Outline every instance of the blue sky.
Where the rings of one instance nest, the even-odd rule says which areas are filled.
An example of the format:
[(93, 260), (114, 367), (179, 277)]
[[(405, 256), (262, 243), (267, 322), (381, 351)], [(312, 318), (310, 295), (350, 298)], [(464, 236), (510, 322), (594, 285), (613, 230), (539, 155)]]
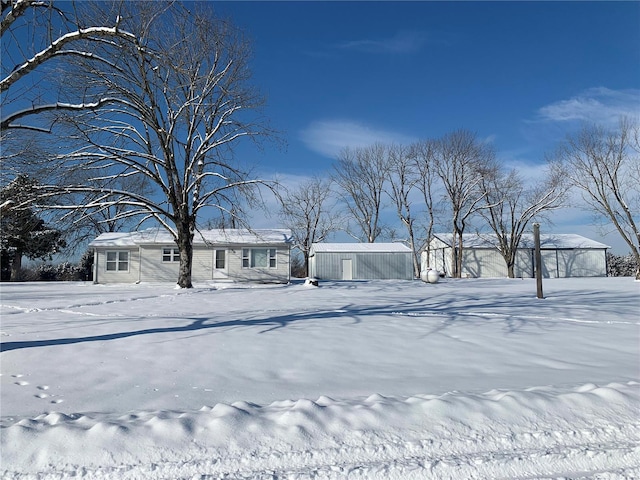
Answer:
[[(287, 176), (290, 180), (329, 171), (335, 156), (342, 147), (365, 145), (375, 141), (403, 142), (436, 137), (459, 128), (467, 128), (493, 144), (504, 164), (520, 166), (525, 173), (535, 176), (544, 162), (544, 152), (551, 152), (564, 135), (584, 121), (615, 122), (619, 115), (640, 113), (640, 2), (326, 2), (216, 2), (214, 7), (220, 15), (228, 16), (253, 39), (254, 55), (252, 66), (255, 83), (267, 98), (266, 116), (287, 144), (285, 149), (267, 144), (263, 152), (239, 150), (264, 170)], [(589, 225), (589, 213), (567, 210), (548, 228), (558, 233), (581, 233), (602, 240)], [(615, 246), (618, 240), (609, 234), (604, 242)]]

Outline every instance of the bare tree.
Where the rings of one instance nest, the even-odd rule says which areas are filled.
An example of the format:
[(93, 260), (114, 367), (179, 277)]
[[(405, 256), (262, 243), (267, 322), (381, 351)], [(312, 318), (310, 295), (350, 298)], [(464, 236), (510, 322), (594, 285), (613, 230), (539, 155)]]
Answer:
[(296, 188), (283, 192), (282, 197), (281, 215), (287, 228), (291, 229), (295, 245), (302, 253), (304, 260), (304, 273), (308, 276), (308, 263), (310, 250), (313, 243), (325, 241), (330, 234), (338, 230), (341, 216), (337, 213), (333, 199), (332, 180), (327, 178), (314, 177), (298, 185)]
[(361, 147), (352, 149), (346, 148), (340, 154), (334, 167), (334, 179), (339, 189), (339, 193), (349, 214), (356, 222), (359, 228), (359, 233), (348, 232), (357, 238), (369, 243), (374, 243), (382, 231), (380, 216), (383, 204), (384, 186), (387, 180), (389, 171), (386, 152), (387, 147), (381, 144), (375, 144), (368, 147)]
[(596, 217), (598, 221), (612, 225), (629, 247), (638, 267), (635, 278), (640, 281), (640, 150), (639, 133), (640, 127), (637, 120), (622, 118), (615, 129), (608, 129), (602, 126), (594, 125), (585, 126), (578, 134), (569, 135), (556, 154), (552, 164), (569, 183), (580, 191), (584, 204)]
[[(97, 108), (105, 103), (105, 99), (98, 97), (89, 100), (82, 92), (74, 97), (71, 89), (66, 88), (58, 80), (73, 58), (81, 58), (97, 64), (109, 62), (96, 54), (96, 47), (103, 42), (115, 38), (134, 43), (135, 36), (121, 27), (116, 3), (114, 6), (114, 15), (102, 25), (90, 21), (84, 24), (76, 14), (76, 2), (62, 2), (51, 0), (2, 0), (1, 7), (2, 12), (1, 27), (2, 71), (0, 79), (0, 90), (2, 97), (2, 117), (0, 121), (0, 134), (3, 144), (2, 155), (1, 184), (7, 185), (22, 175), (27, 175), (41, 183), (47, 184), (59, 173), (58, 166), (51, 160), (56, 143), (55, 136), (49, 136), (45, 139), (38, 137), (38, 133), (50, 133), (59, 112), (78, 111)], [(104, 229), (104, 223), (95, 223), (91, 228), (71, 222), (65, 222), (66, 218), (54, 215), (50, 211), (43, 214), (61, 230), (68, 239), (67, 245), (71, 248), (78, 244), (77, 240), (88, 230), (91, 235)], [(18, 209), (27, 204), (37, 212), (39, 208), (33, 203), (37, 196), (34, 190), (23, 197)], [(103, 215), (109, 210), (104, 209), (99, 212), (105, 222), (111, 221)], [(112, 222), (108, 229), (116, 228), (116, 222)]]
[(496, 246), (506, 264), (509, 278), (515, 278), (514, 268), (516, 260), (516, 253), (523, 234), (528, 228), (532, 221), (541, 219), (546, 213), (562, 207), (566, 194), (566, 185), (561, 175), (551, 170), (547, 171), (545, 178), (529, 188), (523, 179), (515, 169), (507, 172), (497, 171), (495, 175), (482, 176), (481, 187), (484, 192), (487, 205), (487, 209), (482, 209), (478, 212), (485, 220), (496, 236), (497, 242)]
[(119, 14), (107, 19), (103, 25), (97, 23), (92, 26), (81, 26), (72, 11), (61, 10), (57, 5), (63, 3), (50, 0), (2, 0), (0, 28), (2, 41), (2, 72), (0, 82), (0, 91), (2, 95), (2, 117), (0, 121), (0, 132), (12, 129), (29, 129), (49, 131), (51, 127), (39, 125), (37, 121), (29, 124), (18, 122), (28, 118), (42, 120), (38, 114), (60, 110), (74, 111), (97, 108), (107, 100), (99, 97), (91, 100), (80, 98), (75, 101), (67, 101), (53, 97), (55, 90), (47, 79), (47, 73), (51, 74), (63, 59), (71, 57), (88, 59), (96, 63), (109, 62), (104, 58), (96, 55), (91, 46), (113, 38), (134, 42), (136, 37), (121, 26)]
[[(120, 24), (135, 35), (135, 42), (115, 40), (101, 43), (96, 54), (106, 61), (99, 63), (80, 58), (75, 76), (82, 79), (82, 87), (88, 99), (102, 99), (102, 106), (94, 111), (77, 113), (68, 117), (66, 125), (73, 129), (78, 146), (75, 150), (58, 157), (61, 168), (73, 171), (83, 170), (89, 174), (85, 182), (65, 185), (63, 193), (92, 195), (85, 205), (64, 205), (64, 209), (81, 208), (92, 211), (121, 206), (129, 207), (115, 212), (114, 220), (135, 217), (142, 223), (148, 219), (158, 223), (172, 234), (180, 253), (178, 286), (190, 289), (194, 236), (198, 226), (197, 218), (207, 208), (231, 214), (236, 197), (251, 198), (255, 188), (264, 182), (250, 177), (233, 158), (233, 147), (240, 139), (269, 133), (263, 120), (256, 114), (264, 101), (250, 85), (249, 45), (242, 35), (230, 22), (216, 18), (210, 5), (199, 3), (188, 10), (176, 2), (131, 2), (120, 5)], [(91, 18), (104, 21), (114, 14), (109, 3), (89, 4)], [(107, 187), (103, 184), (124, 178), (145, 179), (153, 189), (149, 194), (141, 193), (134, 181)], [(61, 190), (52, 184), (42, 195), (59, 195)]]
[(417, 171), (417, 179), (416, 186), (422, 195), (426, 216), (421, 223), (423, 226), (425, 234), (424, 236), (425, 240), (427, 263), (430, 259), (430, 242), (433, 236), (438, 201), (434, 198), (437, 192), (437, 185), (438, 177), (436, 173), (435, 154), (436, 142), (433, 140), (425, 140), (411, 145), (410, 155)]
[(475, 134), (466, 130), (457, 130), (442, 137), (435, 143), (434, 156), (436, 172), (441, 179), (445, 194), (450, 210), (453, 233), (454, 271), (452, 275), (459, 279), (462, 273), (463, 243), (463, 234), (468, 224), (470, 217), (488, 205), (485, 201), (486, 194), (481, 187), (482, 178), (488, 175), (492, 175), (495, 170), (495, 155), (491, 146), (478, 140)]
[(420, 183), (420, 177), (413, 157), (411, 148), (403, 145), (395, 144), (387, 147), (387, 163), (389, 171), (388, 179), (386, 191), (395, 206), (398, 218), (405, 227), (408, 234), (407, 241), (412, 252), (414, 271), (414, 276), (419, 279), (420, 273), (420, 263), (417, 256), (415, 226), (416, 220), (413, 214), (413, 199), (412, 194)]

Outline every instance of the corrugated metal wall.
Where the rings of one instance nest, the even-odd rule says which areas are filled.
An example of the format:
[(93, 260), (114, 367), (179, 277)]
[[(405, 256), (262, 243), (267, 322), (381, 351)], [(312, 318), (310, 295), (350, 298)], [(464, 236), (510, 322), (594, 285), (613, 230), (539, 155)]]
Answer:
[(516, 252), (516, 259), (514, 267), (514, 274), (516, 278), (534, 278), (534, 263), (533, 250), (527, 249), (518, 249)]
[(411, 252), (316, 252), (309, 260), (309, 274), (314, 277), (327, 280), (343, 280), (343, 260), (351, 260), (352, 266), (352, 280), (385, 279), (404, 279), (409, 280), (413, 279), (413, 267), (411, 257)]
[(429, 262), (427, 262), (427, 252), (423, 251), (421, 254), (421, 270), (425, 271), (430, 268), (444, 273), (448, 276), (450, 276), (452, 271), (452, 261), (451, 250), (450, 246), (445, 248), (431, 248), (429, 256)]
[[(550, 250), (542, 249), (541, 253), (543, 278), (606, 276), (606, 250), (596, 249), (576, 249)], [(463, 276), (491, 278), (489, 277), (508, 277), (506, 263), (498, 251), (489, 249), (471, 249), (465, 248), (463, 255)], [(516, 262), (514, 268), (515, 277), (530, 278), (534, 276), (533, 257), (533, 249), (519, 249), (516, 254)], [(430, 267), (446, 273), (449, 277), (453, 269), (452, 249), (448, 247), (431, 250)], [(426, 252), (422, 252), (422, 268), (426, 269)]]

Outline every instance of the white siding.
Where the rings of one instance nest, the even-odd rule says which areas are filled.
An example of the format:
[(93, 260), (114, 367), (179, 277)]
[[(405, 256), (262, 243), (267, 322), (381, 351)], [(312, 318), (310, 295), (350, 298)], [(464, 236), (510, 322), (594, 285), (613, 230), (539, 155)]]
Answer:
[(573, 250), (558, 250), (558, 272), (560, 277), (581, 277), (606, 276), (606, 251), (602, 250), (578, 249)]
[[(122, 247), (118, 248), (101, 249), (97, 249), (97, 265), (93, 266), (96, 270), (97, 279), (94, 277), (97, 282), (106, 284), (115, 283), (136, 283), (139, 279), (139, 256), (137, 248), (128, 248)], [(129, 267), (128, 271), (107, 271), (106, 267), (107, 259), (106, 251), (129, 251)]]
[(439, 248), (431, 248), (430, 253), (430, 259), (427, 263), (426, 251), (423, 251), (421, 255), (421, 267), (422, 271), (426, 270), (430, 268), (446, 274), (447, 276), (451, 275), (452, 269), (452, 262), (451, 247), (441, 247)]
[[(242, 247), (227, 247), (219, 246), (215, 247), (195, 246), (193, 252), (192, 279), (194, 283), (216, 280), (249, 281), (284, 283), (289, 282), (289, 248), (269, 246), (264, 248), (276, 248), (276, 268), (242, 268)], [(159, 282), (177, 282), (179, 273), (179, 262), (163, 262), (162, 258), (163, 248), (170, 246), (152, 245), (140, 246), (141, 258), (138, 254), (138, 249), (130, 250), (130, 272), (106, 272), (106, 263), (104, 251), (98, 251), (98, 283), (133, 283), (138, 281), (150, 283)], [(226, 251), (226, 269), (222, 272), (214, 270), (214, 252), (217, 248)]]
[[(543, 278), (606, 276), (606, 249), (541, 249), (542, 263)], [(463, 253), (463, 277), (507, 277), (507, 267), (500, 253), (491, 249), (466, 247)], [(445, 248), (432, 248), (429, 266), (450, 276), (453, 269), (452, 247)], [(526, 248), (517, 250), (514, 271), (515, 277), (530, 278), (534, 276), (533, 255), (533, 249)], [(422, 268), (427, 269), (426, 252), (422, 252)], [(441, 246), (441, 241), (436, 244)]]
[(516, 252), (516, 259), (514, 267), (514, 274), (516, 278), (533, 278), (534, 274), (533, 259), (533, 250), (527, 249), (518, 249)]
[(176, 248), (169, 245), (153, 245), (151, 246), (141, 246), (140, 249), (142, 258), (141, 267), (140, 281), (145, 282), (172, 282), (176, 283), (178, 279), (179, 262), (162, 262), (162, 248)]
[[(254, 230), (234, 229), (218, 230), (202, 230), (194, 240), (193, 251), (192, 282), (205, 282), (213, 280), (249, 281), (287, 283), (290, 279), (290, 247), (291, 231), (284, 229)], [(179, 259), (177, 255), (168, 262), (163, 257), (163, 249), (168, 248), (176, 249), (176, 245), (169, 233), (160, 229), (148, 229), (140, 232), (102, 234), (89, 245), (94, 248), (96, 260), (94, 280), (99, 283), (156, 282), (177, 282), (179, 273)], [(276, 249), (276, 265), (263, 268), (243, 268), (242, 263), (242, 247), (253, 249)], [(129, 271), (106, 272), (105, 251), (130, 251)], [(215, 269), (215, 250), (225, 251), (225, 265), (223, 269)]]
[(473, 249), (463, 248), (463, 253), (462, 276), (475, 278), (480, 277), (507, 277), (507, 269), (506, 264), (500, 253), (494, 250), (484, 249)]
[(545, 278), (558, 278), (558, 263), (557, 250), (541, 250), (542, 270), (542, 276)]
[[(203, 282), (213, 280), (213, 248), (208, 248), (200, 245), (194, 247), (193, 253), (192, 276), (192, 282)], [(177, 275), (176, 280), (177, 282)]]
[(228, 251), (228, 266), (229, 278), (236, 281), (260, 282), (269, 283), (287, 283), (289, 280), (290, 262), (289, 258), (290, 254), (288, 247), (277, 246), (273, 245), (255, 245), (251, 246), (244, 246), (244, 248), (276, 248), (276, 268), (267, 267), (261, 268), (256, 267), (252, 268), (242, 267), (242, 246), (231, 247)]

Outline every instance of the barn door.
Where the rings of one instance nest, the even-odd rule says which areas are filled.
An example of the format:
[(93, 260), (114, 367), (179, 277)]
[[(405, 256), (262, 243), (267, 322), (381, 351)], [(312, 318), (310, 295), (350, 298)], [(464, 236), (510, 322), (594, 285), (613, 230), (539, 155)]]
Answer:
[(342, 280), (352, 280), (353, 278), (352, 263), (352, 259), (343, 259), (342, 262)]

